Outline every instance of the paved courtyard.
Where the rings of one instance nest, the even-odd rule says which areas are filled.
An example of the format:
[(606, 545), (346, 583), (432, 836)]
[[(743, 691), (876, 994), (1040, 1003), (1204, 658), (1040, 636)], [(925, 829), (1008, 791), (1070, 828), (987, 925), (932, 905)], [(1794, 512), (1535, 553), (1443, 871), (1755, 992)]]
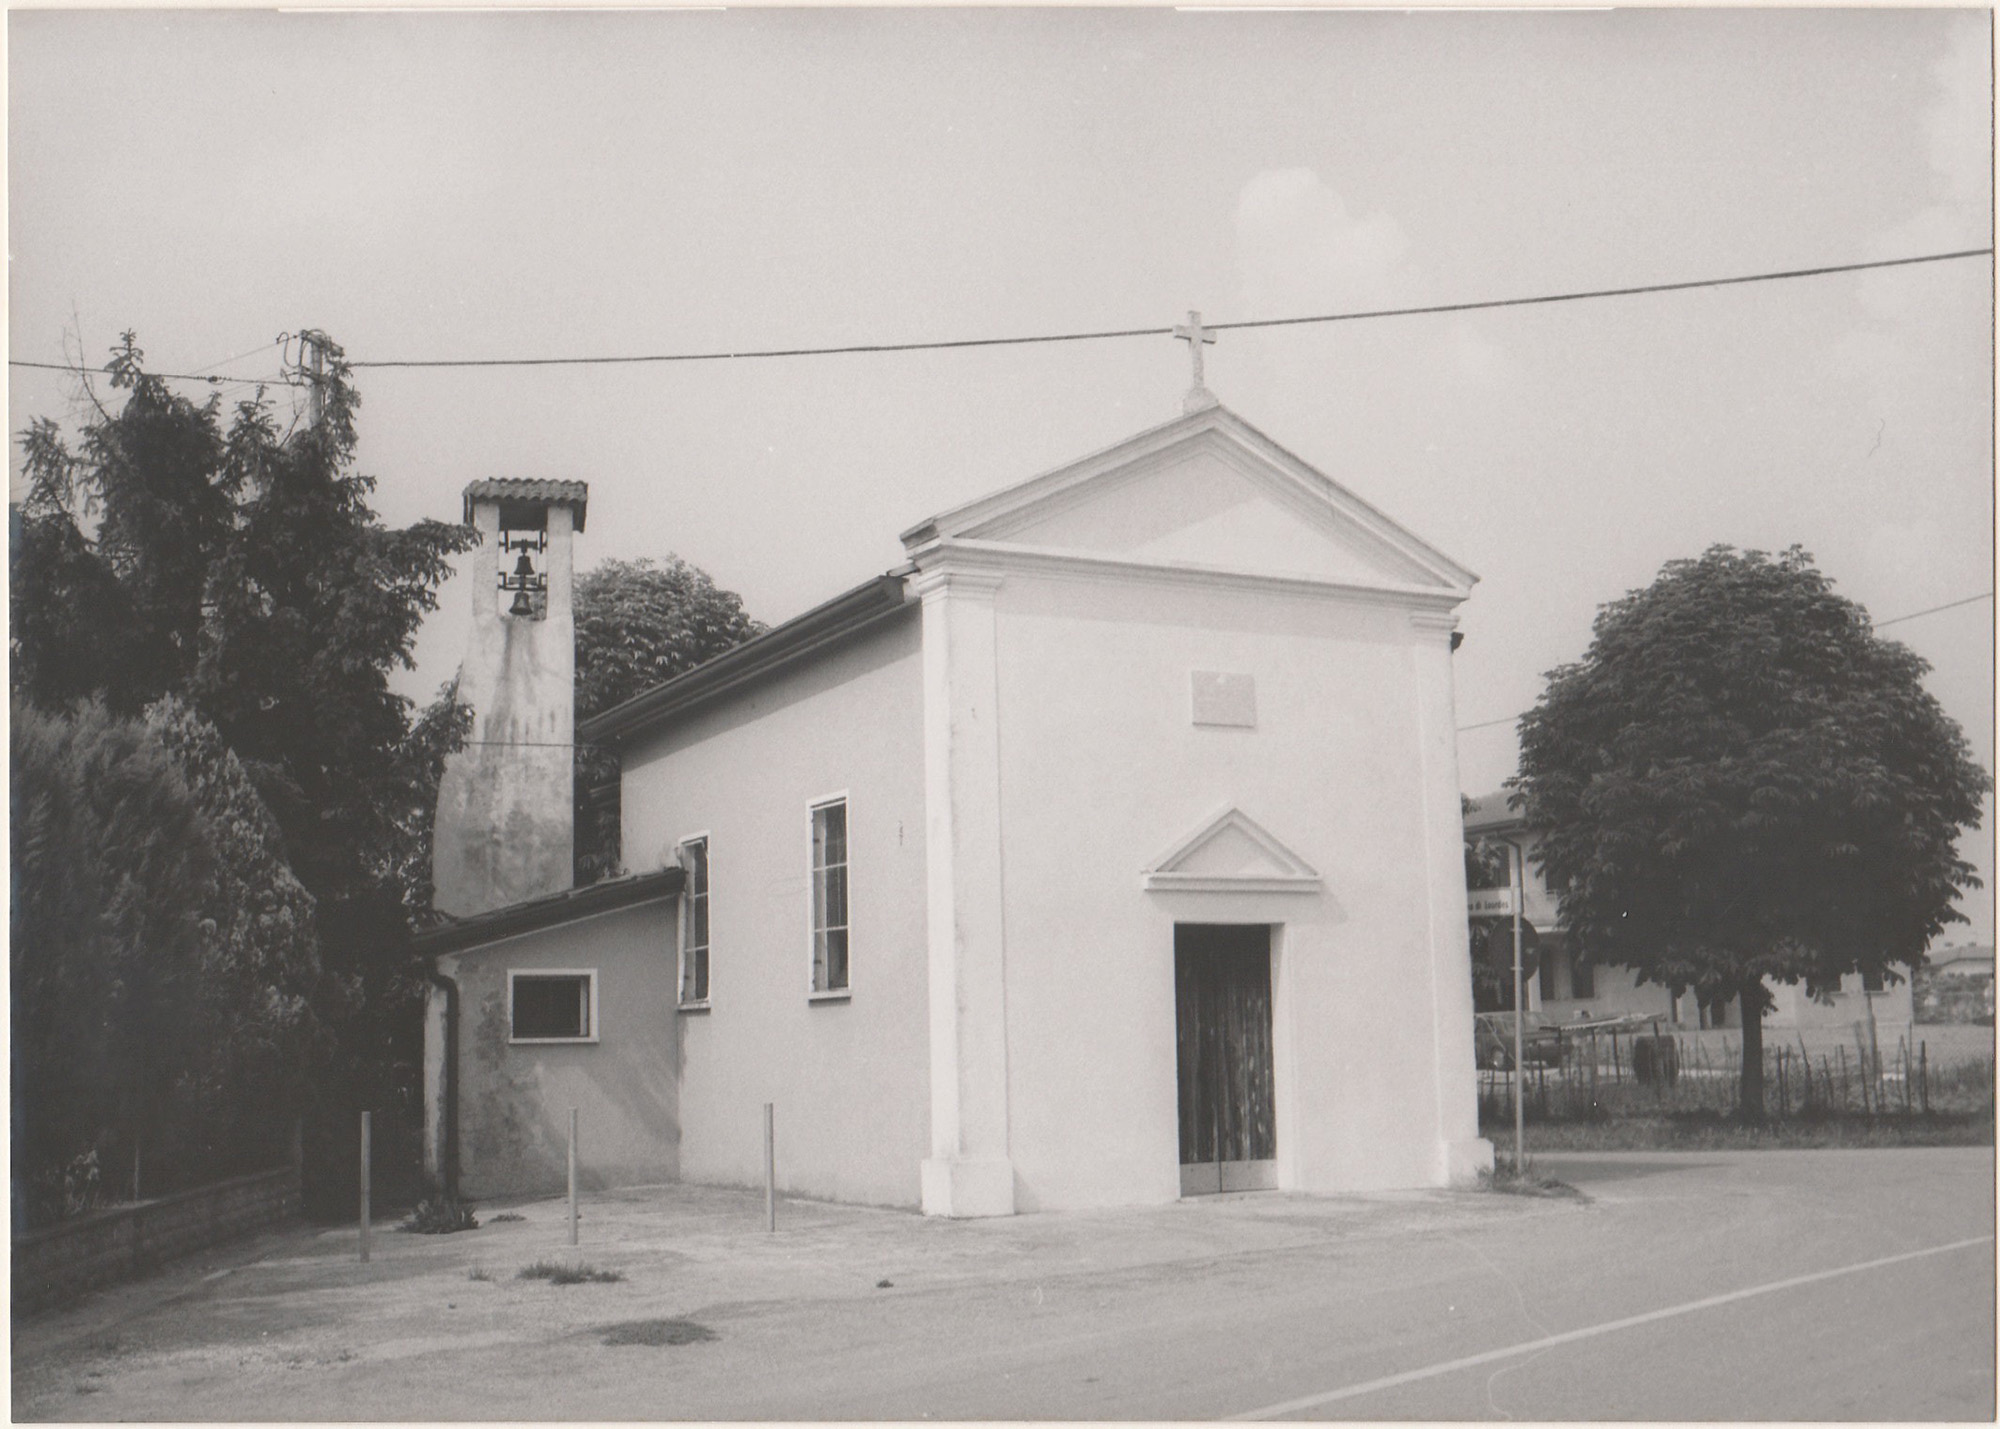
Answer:
[[(13, 1408), (17, 1419), (418, 1419), (1203, 1418), (1990, 1419), (1994, 1412), (1994, 1152), (1950, 1149), (1547, 1156), (1541, 1165), (1586, 1192), (1580, 1201), (1459, 1192), (1324, 1199), (1252, 1194), (1149, 1209), (950, 1224), (895, 1212), (787, 1201), (769, 1235), (757, 1193), (673, 1186), (592, 1197), (575, 1251), (558, 1201), (482, 1207), (482, 1229), (444, 1238), (381, 1233), (371, 1264), (357, 1263), (353, 1229), (277, 1233), (13, 1327)], [(544, 1258), (620, 1273), (619, 1281), (561, 1286), (516, 1275)]]

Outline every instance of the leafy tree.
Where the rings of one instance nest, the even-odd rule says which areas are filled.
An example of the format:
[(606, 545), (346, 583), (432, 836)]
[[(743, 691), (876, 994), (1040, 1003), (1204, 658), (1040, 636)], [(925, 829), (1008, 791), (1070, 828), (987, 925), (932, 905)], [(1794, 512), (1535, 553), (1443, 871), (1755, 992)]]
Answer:
[(405, 917), (413, 927), (437, 921), (433, 911), (433, 836), (439, 786), (447, 756), (463, 747), (472, 727), (474, 710), (459, 700), (457, 677), (441, 686), (437, 698), (418, 715), (398, 753), (399, 771), (390, 813), (394, 835), (383, 849), (379, 880), (400, 891)]
[(220, 402), (189, 403), (144, 370), (143, 355), (128, 333), (111, 361), (112, 387), (128, 394), (117, 412), (100, 407), (73, 452), (53, 423), (37, 420), (22, 436), (27, 485), (12, 576), (14, 690), (46, 708), (99, 692), (112, 711), (135, 712), (171, 693), (213, 725), (277, 821), (286, 858), (312, 901), (319, 948), (331, 984), (348, 992), (322, 1011), (338, 1034), (339, 1056), (317, 1081), (343, 1101), (381, 1108), (414, 1101), (421, 1047), (420, 982), (408, 956), (409, 911), (429, 895), (412, 881), (411, 841), (429, 838), (411, 822), (438, 740), (463, 727), (436, 720), (411, 733), (410, 702), (389, 689), (389, 672), (409, 663), (415, 633), (455, 555), (475, 539), (469, 528), (436, 522), (386, 529), (369, 506), (374, 479), (352, 471), (359, 400), (338, 347), (314, 333), (324, 370), (313, 379), (314, 415), (284, 428), (261, 390), (224, 422)]
[(1800, 548), (1771, 556), (1716, 546), (1697, 559), (1669, 562), (1652, 585), (1601, 608), (1585, 658), (1552, 672), (1540, 701), (1521, 721), (1521, 773), (1513, 784), (1529, 824), (1545, 832), (1536, 854), (1574, 944), (1598, 960), (1634, 967), (1640, 978), (1713, 1000), (1739, 998), (1743, 1022), (1742, 1115), (1763, 1117), (1762, 1015), (1771, 1006), (1765, 978), (1828, 995), (1848, 972), (1897, 978), (1896, 965), (1916, 969), (1930, 940), (1957, 915), (1953, 899), (1979, 882), (1955, 850), (1959, 830), (1976, 827), (1989, 778), (1973, 761), (1961, 731), (1921, 685), (1928, 666), (1904, 646), (1876, 635), (1863, 608), (1837, 595)]
[(347, 990), (325, 977), (319, 960), (314, 901), (286, 862), (283, 834), (235, 755), (214, 728), (176, 697), (167, 696), (147, 709), (144, 726), (170, 756), (203, 817), (217, 875), (201, 911), (203, 935), (196, 988), (194, 1052), (180, 1074), (202, 1145), (217, 1160), (263, 1144), (306, 1104), (312, 1072), (324, 1064), (328, 1049), (321, 1009), (331, 1014), (345, 1007)]
[[(674, 555), (662, 565), (649, 559), (605, 561), (580, 577), (575, 586), (576, 717), (585, 720), (676, 676), (766, 629), (744, 612), (740, 596), (718, 587), (705, 572)], [(576, 762), (576, 881), (580, 886), (605, 877), (619, 866), (618, 810), (614, 799), (620, 765), (615, 751), (579, 746)]]
[[(55, 422), (36, 418), (22, 435), (27, 490), (14, 573), (16, 594), (46, 592), (48, 599), (17, 602), (14, 633), (15, 684), (46, 707), (102, 693), (120, 713), (133, 714), (155, 696), (186, 682), (195, 661), (209, 566), (228, 539), (233, 518), (230, 481), (223, 473), (218, 397), (194, 404), (143, 373), (143, 355), (128, 331), (110, 357), (110, 384), (130, 392), (123, 409), (83, 428), (81, 456), (70, 453)], [(78, 518), (91, 520), (95, 534), (86, 539)]]

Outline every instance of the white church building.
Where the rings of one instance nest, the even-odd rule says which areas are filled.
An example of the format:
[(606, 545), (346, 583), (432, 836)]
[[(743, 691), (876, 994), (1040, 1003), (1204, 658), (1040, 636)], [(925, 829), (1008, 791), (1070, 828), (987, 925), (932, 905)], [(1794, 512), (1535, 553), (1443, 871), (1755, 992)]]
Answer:
[[(447, 777), (437, 833), (438, 907), (457, 917), (420, 941), (434, 971), (427, 1086), (432, 1164), (472, 1197), (558, 1188), (572, 1107), (587, 1184), (762, 1182), (762, 1105), (774, 1104), (780, 1191), (957, 1216), (1154, 1203), (1208, 1191), (1268, 1187), (1313, 1192), (1463, 1184), (1492, 1162), (1478, 1133), (1451, 649), (1472, 574), (1195, 388), (1182, 416), (1095, 454), (909, 527), (901, 566), (571, 730), (568, 571), (586, 500), (580, 483), (479, 482), (466, 492), (481, 529), (475, 636), (462, 680), (478, 726)], [(568, 741), (576, 737), (617, 747), (625, 878), (569, 889)]]

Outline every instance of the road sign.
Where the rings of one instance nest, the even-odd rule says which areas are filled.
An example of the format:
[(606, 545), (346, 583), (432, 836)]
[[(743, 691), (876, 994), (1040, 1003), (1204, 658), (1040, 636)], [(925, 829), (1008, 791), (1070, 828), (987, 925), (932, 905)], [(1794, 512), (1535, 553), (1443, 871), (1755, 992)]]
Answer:
[[(1513, 925), (1511, 921), (1493, 925), (1485, 940), (1485, 958), (1489, 966), (1511, 973), (1513, 957)], [(1524, 920), (1521, 924), (1521, 970), (1524, 979), (1533, 976), (1538, 970), (1539, 962), (1540, 938), (1534, 926)]]
[(1510, 887), (1471, 890), (1468, 894), (1468, 914), (1473, 917), (1510, 916), (1514, 911), (1514, 890)]

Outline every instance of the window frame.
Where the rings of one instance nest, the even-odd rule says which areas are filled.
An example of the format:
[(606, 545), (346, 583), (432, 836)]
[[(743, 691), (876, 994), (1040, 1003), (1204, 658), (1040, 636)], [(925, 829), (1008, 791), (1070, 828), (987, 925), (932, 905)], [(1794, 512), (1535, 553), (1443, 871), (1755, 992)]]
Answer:
[[(1590, 959), (1580, 956), (1574, 948), (1565, 947), (1568, 954), (1573, 998), (1580, 1000), (1591, 1000), (1597, 997), (1596, 983), (1597, 965)], [(1579, 975), (1583, 987), (1579, 991)]]
[[(599, 1001), (600, 981), (597, 968), (560, 967), (556, 968), (508, 968), (507, 993), (508, 1045), (591, 1045), (600, 1042)], [(586, 1035), (581, 1036), (537, 1037), (522, 1037), (515, 1034), (515, 988), (517, 980), (523, 977), (564, 978), (584, 978), (587, 984), (588, 992)]]
[[(806, 930), (806, 983), (808, 1000), (812, 1002), (843, 1002), (851, 999), (853, 988), (853, 827), (851, 798), (847, 788), (810, 799), (807, 804), (806, 839), (807, 876), (805, 906)], [(820, 812), (835, 806), (843, 809), (843, 835), (846, 857), (840, 865), (846, 917), (839, 928), (846, 933), (846, 981), (838, 987), (818, 987), (817, 939), (823, 930), (816, 923), (814, 880), (820, 870), (816, 863), (816, 826)]]
[(698, 843), (702, 849), (703, 887), (700, 894), (708, 913), (707, 939), (702, 945), (702, 991), (698, 997), (688, 997), (688, 959), (693, 918), (693, 901), (692, 878), (684, 885), (677, 926), (676, 998), (678, 1010), (694, 1012), (707, 1011), (711, 1008), (713, 927), (712, 866), (712, 835), (705, 829), (687, 834), (675, 843), (675, 857), (685, 871), (688, 867), (684, 856), (687, 849)]

